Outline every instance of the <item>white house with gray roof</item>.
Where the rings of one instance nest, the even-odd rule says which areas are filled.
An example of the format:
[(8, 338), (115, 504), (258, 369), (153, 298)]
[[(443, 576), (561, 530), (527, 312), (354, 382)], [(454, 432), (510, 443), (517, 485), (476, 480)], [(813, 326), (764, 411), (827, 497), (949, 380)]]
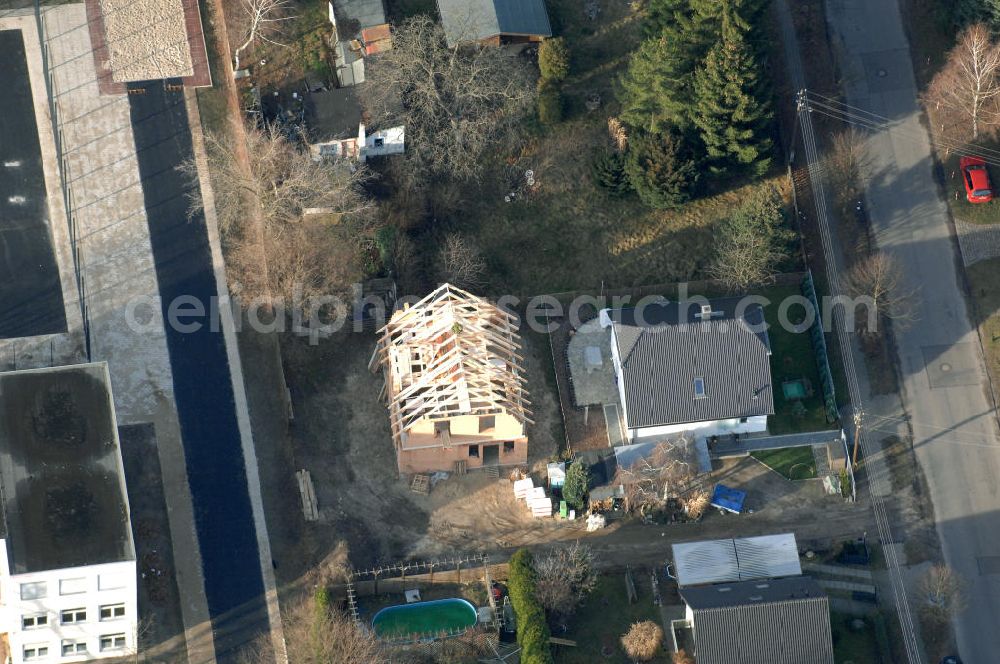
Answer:
[(656, 302), (634, 308), (600, 311), (601, 325), (611, 328), (611, 351), (624, 424), (628, 438), (634, 442), (641, 438), (687, 434), (697, 438), (766, 431), (768, 416), (774, 413), (770, 359), (771, 351), (762, 308), (756, 303), (748, 304), (737, 297), (701, 303)]

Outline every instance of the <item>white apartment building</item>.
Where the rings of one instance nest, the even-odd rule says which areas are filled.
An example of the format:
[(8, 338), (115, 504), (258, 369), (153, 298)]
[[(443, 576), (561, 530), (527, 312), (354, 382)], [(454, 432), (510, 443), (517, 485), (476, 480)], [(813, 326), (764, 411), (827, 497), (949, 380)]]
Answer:
[(103, 363), (0, 373), (0, 486), (2, 490), (2, 545), (0, 549), (0, 640), (8, 663), (77, 662), (127, 655), (136, 651), (137, 625), (137, 572), (123, 469), (107, 366)]

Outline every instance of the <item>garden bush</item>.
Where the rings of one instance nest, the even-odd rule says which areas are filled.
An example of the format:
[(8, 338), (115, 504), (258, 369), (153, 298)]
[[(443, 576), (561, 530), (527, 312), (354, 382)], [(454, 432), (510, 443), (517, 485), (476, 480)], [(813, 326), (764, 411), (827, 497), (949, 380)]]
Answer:
[(569, 50), (564, 39), (560, 37), (546, 40), (540, 44), (538, 54), (538, 62), (542, 80), (557, 82), (564, 80), (568, 76), (570, 65), (570, 57)]
[(591, 165), (592, 174), (596, 184), (607, 191), (611, 196), (620, 197), (627, 195), (632, 188), (625, 170), (625, 159), (622, 153), (610, 150), (601, 150), (596, 153)]

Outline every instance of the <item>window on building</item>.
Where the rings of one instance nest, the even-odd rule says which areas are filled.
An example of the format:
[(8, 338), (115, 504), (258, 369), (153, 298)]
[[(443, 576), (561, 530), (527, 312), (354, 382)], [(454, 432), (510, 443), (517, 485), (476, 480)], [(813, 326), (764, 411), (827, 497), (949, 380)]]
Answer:
[(704, 378), (700, 376), (696, 376), (694, 379), (694, 398), (699, 399), (705, 398), (708, 396), (706, 394)]
[(126, 638), (124, 633), (117, 634), (103, 635), (100, 638), (100, 651), (104, 652), (105, 651), (125, 649), (126, 643)]
[(20, 584), (20, 596), (22, 600), (42, 599), (46, 597), (47, 593), (47, 587), (46, 582), (34, 582), (30, 583), (24, 583)]
[(384, 138), (378, 137), (379, 138), (374, 138), (374, 146), (377, 147), (383, 147), (384, 145)]
[(84, 576), (79, 578), (63, 579), (59, 581), (59, 591), (60, 595), (64, 595), (79, 594), (87, 592), (87, 580)]
[(441, 421), (435, 421), (435, 435), (440, 438), (446, 434), (450, 434), (450, 420), (445, 420)]
[(23, 647), (23, 658), (25, 661), (40, 659), (48, 656), (48, 645), (35, 645), (31, 645)]
[(87, 651), (86, 642), (82, 640), (68, 639), (64, 639), (61, 643), (61, 648), (62, 656), (71, 656), (81, 654), (85, 654)]
[(125, 616), (125, 604), (115, 604), (113, 605), (104, 605), (100, 607), (100, 620), (102, 621), (119, 619)]
[(514, 452), (515, 448), (515, 443), (512, 441), (505, 441), (503, 444), (503, 450), (504, 454), (510, 454)]
[(125, 588), (127, 585), (127, 581), (125, 576), (120, 574), (101, 574), (98, 579), (98, 589), (102, 591)]
[(495, 416), (491, 415), (492, 416), (483, 416), (479, 418), (479, 432), (481, 433), (489, 431), (495, 429), (496, 420)]
[(87, 614), (86, 609), (82, 608), (66, 610), (61, 612), (61, 624), (72, 624), (84, 622), (86, 621)]
[(44, 627), (48, 625), (48, 615), (43, 613), (39, 614), (27, 615), (22, 616), (22, 629), (31, 629), (40, 627)]
[(468, 456), (470, 457), (479, 458), (479, 445), (470, 445), (468, 448)]

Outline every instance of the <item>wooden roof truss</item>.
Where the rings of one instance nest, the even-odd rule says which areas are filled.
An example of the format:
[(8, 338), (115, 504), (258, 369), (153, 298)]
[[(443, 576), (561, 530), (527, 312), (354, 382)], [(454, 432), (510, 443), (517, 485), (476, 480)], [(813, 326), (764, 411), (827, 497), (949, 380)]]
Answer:
[(487, 301), (446, 283), (412, 306), (395, 314), (380, 332), (380, 339), (370, 364), (372, 370), (383, 369), (386, 381), (384, 394), (389, 403), (393, 434), (395, 438), (424, 418), (445, 420), (458, 415), (486, 415), (507, 412), (523, 423), (530, 422), (529, 403), (525, 395), (523, 361), (516, 329), (516, 318)]

